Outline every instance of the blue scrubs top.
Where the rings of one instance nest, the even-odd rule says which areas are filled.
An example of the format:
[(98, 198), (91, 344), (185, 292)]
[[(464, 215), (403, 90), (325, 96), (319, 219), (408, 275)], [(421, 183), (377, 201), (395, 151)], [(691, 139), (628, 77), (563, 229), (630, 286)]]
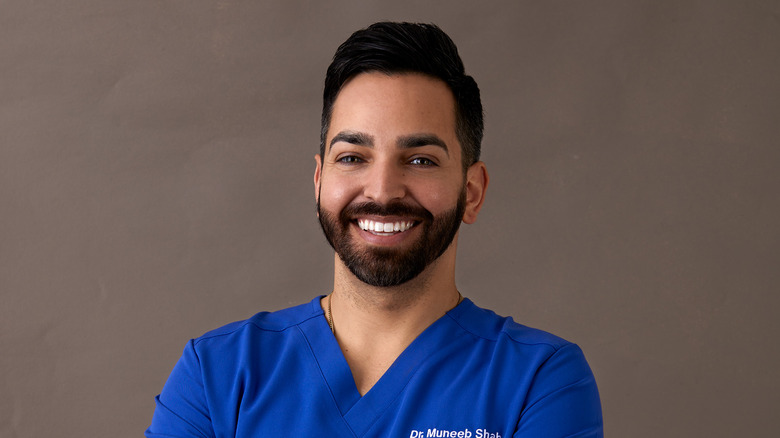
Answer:
[(600, 402), (595, 380), (579, 347), (555, 336), (522, 325), (477, 306), (467, 299), (431, 325), (404, 351), (368, 393), (361, 397), (339, 346), (329, 328), (318, 297), (306, 304), (273, 313), (260, 313), (247, 320), (222, 327), (189, 342), (158, 398), (152, 423), (146, 432), (147, 438), (178, 437), (396, 437), (411, 438), (434, 437), (482, 438), (603, 437)]

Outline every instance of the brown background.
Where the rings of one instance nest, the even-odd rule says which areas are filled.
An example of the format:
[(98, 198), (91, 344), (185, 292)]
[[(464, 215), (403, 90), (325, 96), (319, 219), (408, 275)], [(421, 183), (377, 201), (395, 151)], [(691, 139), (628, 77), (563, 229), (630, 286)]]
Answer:
[(776, 1), (646, 1), (357, 2), (112, 0), (0, 1), (0, 437), (139, 437), (151, 419), (154, 399), (187, 340), (228, 322), (306, 301), (330, 289), (333, 259), (315, 220), (312, 182), (324, 72), (334, 50), (352, 31), (381, 19), (437, 22), (458, 43), (467, 68), (481, 86), (487, 116), (484, 157), (493, 178), (479, 222), (462, 230), (458, 283), (466, 297), (528, 325), (546, 329), (582, 345), (600, 385), (607, 431), (609, 437), (780, 437), (779, 264), (780, 7)]

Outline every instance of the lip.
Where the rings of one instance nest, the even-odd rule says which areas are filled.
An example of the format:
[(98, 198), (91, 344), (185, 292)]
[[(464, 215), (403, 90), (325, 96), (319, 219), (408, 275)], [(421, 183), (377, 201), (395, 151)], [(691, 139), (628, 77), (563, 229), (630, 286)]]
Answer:
[(396, 216), (366, 215), (357, 215), (352, 219), (357, 220), (365, 219), (383, 222), (410, 221), (419, 222), (421, 218), (409, 216)]

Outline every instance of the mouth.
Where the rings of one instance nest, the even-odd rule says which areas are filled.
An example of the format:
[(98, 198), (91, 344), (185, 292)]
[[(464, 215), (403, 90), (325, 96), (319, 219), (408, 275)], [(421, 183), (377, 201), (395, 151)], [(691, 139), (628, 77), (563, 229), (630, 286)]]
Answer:
[(403, 221), (387, 222), (378, 221), (367, 219), (358, 219), (357, 222), (359, 228), (372, 234), (379, 236), (390, 236), (404, 232), (410, 229), (416, 225), (416, 221), (402, 220)]

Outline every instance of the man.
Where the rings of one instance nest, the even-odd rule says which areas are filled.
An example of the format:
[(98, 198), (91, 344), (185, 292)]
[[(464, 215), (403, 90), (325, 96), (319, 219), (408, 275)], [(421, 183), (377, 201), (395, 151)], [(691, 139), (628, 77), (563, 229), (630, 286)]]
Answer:
[(314, 178), (318, 217), (326, 237), (336, 252), (333, 292), (304, 305), (272, 313), (262, 313), (211, 332), (189, 343), (160, 395), (148, 437), (477, 437), (602, 437), (602, 423), (598, 394), (593, 376), (579, 348), (559, 338), (521, 325), (476, 306), (457, 291), (454, 278), (459, 222), (473, 223), (482, 207), (488, 182), (486, 166), (478, 160), (482, 133), (482, 110), (477, 85), (465, 72), (453, 42), (436, 26), (401, 23), (378, 23), (355, 33), (339, 47), (326, 76), (320, 148)]

